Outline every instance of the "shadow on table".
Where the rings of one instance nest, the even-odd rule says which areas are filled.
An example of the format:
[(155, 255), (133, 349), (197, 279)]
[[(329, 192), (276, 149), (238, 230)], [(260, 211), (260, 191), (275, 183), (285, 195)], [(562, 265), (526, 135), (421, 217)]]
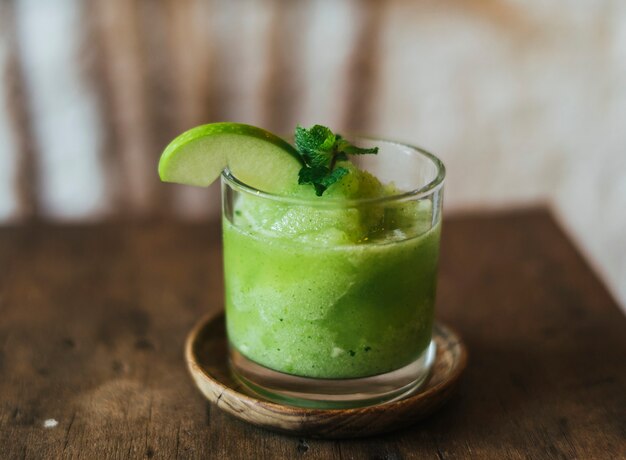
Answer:
[[(609, 369), (619, 369), (619, 363), (607, 364), (603, 351), (607, 343), (585, 351), (585, 355), (594, 357), (591, 361), (581, 362), (581, 351), (574, 340), (560, 340), (559, 336), (568, 332), (545, 331), (552, 337), (536, 340), (490, 339), (464, 335), (470, 354), (468, 366), (455, 395), (438, 412), (408, 428), (377, 438), (398, 443), (419, 441), (439, 445), (454, 445), (455, 440), (473, 440), (487, 444), (504, 442), (522, 448), (527, 445), (530, 435), (538, 445), (545, 443), (554, 449), (553, 440), (560, 439), (567, 443), (576, 432), (586, 430), (584, 422), (594, 416), (593, 412), (606, 411), (606, 391), (613, 392), (619, 401), (619, 380)], [(618, 419), (619, 408), (613, 408)]]

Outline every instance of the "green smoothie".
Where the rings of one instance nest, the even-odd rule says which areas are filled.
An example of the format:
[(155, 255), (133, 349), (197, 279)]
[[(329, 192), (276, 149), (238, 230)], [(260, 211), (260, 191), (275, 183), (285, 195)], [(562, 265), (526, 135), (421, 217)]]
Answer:
[(251, 193), (240, 193), (231, 211), (225, 213), (223, 226), (227, 329), (231, 345), (250, 360), (274, 370), (300, 376), (319, 378), (352, 378), (370, 376), (395, 370), (411, 363), (423, 353), (430, 344), (433, 320), (440, 228), (439, 224), (432, 225), (432, 206), (429, 200), (387, 203), (383, 200), (371, 204), (343, 206), (337, 200), (382, 198), (400, 193), (393, 185), (383, 185), (371, 175), (346, 162), (341, 164), (350, 172), (326, 190), (323, 197), (315, 197), (311, 187), (297, 185), (285, 195), (297, 198), (316, 199), (324, 206), (294, 204), (260, 198)]
[[(390, 399), (423, 382), (432, 363), (431, 342), (440, 233), (441, 193), (445, 169), (438, 159), (418, 149), (393, 142), (358, 139), (357, 145), (320, 124), (307, 129), (298, 125), (294, 134), (294, 145), (261, 128), (238, 123), (226, 122), (197, 126), (177, 136), (163, 151), (157, 168), (162, 181), (206, 187), (222, 174), (226, 326), (232, 352), (233, 369), (248, 386), (272, 399), (326, 407), (348, 407)], [(403, 372), (362, 382), (304, 382), (299, 379), (262, 375), (263, 367), (288, 374), (319, 379), (346, 379), (373, 376), (404, 368)], [(367, 164), (383, 178), (405, 184), (404, 189), (385, 183), (352, 163)], [(245, 368), (257, 369), (238, 354), (261, 366), (261, 374)]]

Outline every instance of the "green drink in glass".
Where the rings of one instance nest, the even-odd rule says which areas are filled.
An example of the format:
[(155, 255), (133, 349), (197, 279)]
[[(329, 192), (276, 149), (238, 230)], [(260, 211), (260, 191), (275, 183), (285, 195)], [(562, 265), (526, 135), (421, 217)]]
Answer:
[[(330, 159), (306, 157), (307, 146), (296, 136), (296, 144), (304, 161), (298, 178), (281, 182), (279, 192), (263, 190), (228, 166), (222, 174), (224, 265), (226, 321), (233, 373), (248, 389), (268, 399), (299, 406), (333, 408), (362, 406), (400, 398), (419, 387), (426, 379), (433, 363), (435, 350), (432, 337), (440, 232), (444, 167), (437, 158), (417, 148), (382, 140), (332, 138), (328, 145)], [(315, 161), (326, 161), (325, 171), (311, 178), (301, 171)]]

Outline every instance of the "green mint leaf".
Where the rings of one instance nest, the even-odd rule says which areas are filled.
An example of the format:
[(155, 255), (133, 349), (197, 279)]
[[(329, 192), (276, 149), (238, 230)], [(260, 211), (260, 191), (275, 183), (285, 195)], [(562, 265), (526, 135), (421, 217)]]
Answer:
[(317, 196), (321, 196), (328, 187), (323, 183), (326, 177), (330, 175), (331, 172), (330, 169), (324, 166), (305, 166), (299, 171), (299, 175), (298, 184), (310, 184), (314, 186)]
[(340, 139), (336, 144), (336, 149), (340, 152), (347, 154), (355, 155), (366, 154), (378, 154), (378, 147), (370, 148), (364, 148), (358, 147), (343, 139)]
[(338, 167), (333, 170), (328, 174), (322, 178), (323, 179), (319, 182), (327, 188), (333, 184), (337, 182), (349, 172), (347, 168), (342, 167)]
[(347, 168), (339, 167), (331, 171), (328, 167), (318, 166), (316, 167), (303, 167), (299, 173), (299, 184), (312, 184), (316, 191), (316, 196), (321, 196), (327, 188), (338, 181), (349, 172)]
[(308, 129), (298, 126), (295, 132), (295, 139), (296, 147), (306, 164), (299, 172), (298, 184), (310, 184), (314, 186), (317, 195), (321, 196), (326, 189), (348, 174), (349, 170), (343, 167), (335, 167), (338, 161), (348, 161), (348, 155), (373, 154), (378, 153), (378, 148), (360, 148), (343, 139), (341, 135), (335, 134), (328, 128), (321, 125), (315, 125)]
[(300, 169), (299, 173), (298, 184), (313, 184), (318, 183), (322, 181), (324, 177), (330, 173), (330, 169), (326, 167), (322, 166), (314, 166), (312, 167), (306, 166)]
[(316, 125), (309, 129), (306, 129), (300, 126), (296, 127), (295, 138), (296, 147), (307, 164), (315, 166), (323, 166), (330, 167), (333, 155), (333, 148), (336, 141), (336, 137), (329, 128), (320, 125)]

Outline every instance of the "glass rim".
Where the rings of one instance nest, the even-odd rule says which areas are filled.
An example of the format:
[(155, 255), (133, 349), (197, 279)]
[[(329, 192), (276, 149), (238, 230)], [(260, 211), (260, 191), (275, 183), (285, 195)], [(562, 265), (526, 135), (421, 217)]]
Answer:
[(435, 155), (422, 148), (401, 142), (367, 136), (346, 136), (347, 139), (360, 139), (390, 144), (399, 147), (410, 148), (412, 152), (426, 157), (436, 166), (437, 174), (433, 179), (421, 187), (404, 192), (383, 197), (352, 199), (330, 198), (321, 200), (319, 197), (307, 198), (288, 196), (267, 192), (257, 189), (237, 179), (227, 167), (221, 174), (223, 181), (236, 190), (259, 197), (288, 204), (306, 205), (313, 207), (348, 207), (369, 204), (375, 204), (424, 198), (440, 189), (445, 182), (446, 170), (444, 163)]

